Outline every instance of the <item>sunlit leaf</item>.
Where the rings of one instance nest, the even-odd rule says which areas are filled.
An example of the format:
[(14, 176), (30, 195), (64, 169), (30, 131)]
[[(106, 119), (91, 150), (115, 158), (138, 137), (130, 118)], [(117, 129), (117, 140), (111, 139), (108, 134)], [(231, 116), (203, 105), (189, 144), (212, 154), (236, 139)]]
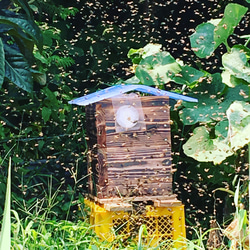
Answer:
[(154, 44), (150, 43), (148, 44), (142, 48), (136, 49), (131, 48), (128, 53), (127, 56), (131, 59), (134, 64), (139, 64), (142, 58), (146, 58), (147, 57), (155, 54), (161, 51), (162, 45), (158, 44)]
[(175, 74), (168, 75), (174, 82), (185, 85), (191, 86), (197, 83), (203, 76), (204, 78), (205, 73), (198, 70), (194, 68), (187, 65), (181, 67), (181, 71), (179, 73)]
[(198, 84), (197, 87), (192, 88), (193, 92), (188, 95), (198, 98), (198, 103), (194, 105), (195, 104), (185, 102), (182, 104), (186, 107), (180, 112), (180, 116), (182, 120), (185, 125), (190, 125), (194, 124), (198, 122), (204, 122), (209, 123), (214, 122), (218, 122), (226, 118), (226, 111), (234, 100), (238, 100), (242, 101), (247, 99), (244, 93), (248, 93), (248, 86), (243, 84), (238, 84), (235, 88), (230, 88), (224, 93), (224, 97), (222, 94), (225, 90), (225, 86), (222, 82), (220, 74), (218, 73), (211, 75), (213, 81), (205, 83), (206, 81)]
[(171, 53), (165, 52), (159, 52), (159, 53), (147, 57), (141, 60), (139, 65), (136, 68), (135, 76), (144, 84), (147, 85), (162, 85), (170, 81), (172, 79), (167, 75), (172, 74), (170, 75), (175, 74), (181, 71), (181, 67), (180, 66), (170, 54)]
[(154, 44), (150, 43), (148, 44), (144, 47), (143, 48), (141, 52), (142, 54), (142, 58), (145, 58), (149, 56), (154, 55), (159, 52), (161, 51), (162, 45), (160, 44)]
[(201, 58), (204, 58), (210, 56), (213, 52), (215, 48), (214, 39), (214, 31), (215, 27), (213, 24), (209, 23), (205, 23), (198, 25), (196, 29), (196, 32), (190, 36), (191, 45), (193, 50), (195, 54)]
[(205, 127), (203, 126), (202, 126), (195, 129), (192, 136), (189, 139), (183, 146), (184, 152), (187, 155), (201, 162), (212, 162), (215, 164), (219, 164), (229, 156), (233, 154), (233, 152), (227, 143), (227, 140), (221, 140), (217, 138), (215, 139), (211, 139), (209, 133)]
[(223, 84), (224, 83), (230, 87), (232, 87), (232, 88), (240, 84), (244, 84), (245, 82), (247, 85), (247, 81), (246, 83), (243, 79), (240, 79), (236, 77), (232, 74), (231, 74), (229, 70), (224, 70), (221, 74)]
[(246, 53), (241, 48), (233, 47), (231, 51), (230, 52), (223, 55), (222, 58), (222, 62), (225, 69), (232, 75), (238, 78), (240, 78), (248, 82), (250, 82), (250, 67)]
[(226, 42), (228, 38), (233, 32), (235, 28), (239, 23), (240, 21), (247, 11), (247, 8), (241, 5), (233, 3), (229, 3), (226, 7), (224, 13), (224, 15), (222, 19), (215, 29), (214, 31), (214, 35), (215, 47), (216, 48), (222, 43), (226, 43)]
[(227, 115), (229, 122), (228, 140), (229, 140), (231, 147), (235, 150), (241, 148), (250, 142), (250, 132), (249, 134), (250, 128), (250, 104), (247, 103), (242, 101), (235, 101), (235, 102), (231, 104), (227, 111)]

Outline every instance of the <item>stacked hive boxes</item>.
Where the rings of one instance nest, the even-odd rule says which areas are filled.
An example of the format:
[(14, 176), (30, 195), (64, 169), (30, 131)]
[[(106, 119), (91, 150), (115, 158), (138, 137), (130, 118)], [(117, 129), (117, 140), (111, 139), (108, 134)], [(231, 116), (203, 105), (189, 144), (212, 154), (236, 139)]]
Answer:
[[(86, 105), (86, 125), (87, 139), (89, 150), (88, 157), (89, 185), (89, 194), (85, 204), (90, 208), (90, 221), (94, 226), (96, 233), (103, 239), (111, 241), (119, 234), (127, 237), (138, 233), (140, 225), (145, 225), (149, 234), (143, 239), (150, 245), (155, 245), (163, 241), (167, 242), (165, 249), (171, 249), (179, 237), (185, 237), (184, 207), (175, 197), (172, 192), (171, 144), (169, 96), (188, 101), (196, 101), (195, 99), (140, 85), (119, 85), (76, 99), (71, 104)], [(134, 93), (130, 94), (123, 94), (132, 90), (137, 90), (154, 95), (141, 96)]]

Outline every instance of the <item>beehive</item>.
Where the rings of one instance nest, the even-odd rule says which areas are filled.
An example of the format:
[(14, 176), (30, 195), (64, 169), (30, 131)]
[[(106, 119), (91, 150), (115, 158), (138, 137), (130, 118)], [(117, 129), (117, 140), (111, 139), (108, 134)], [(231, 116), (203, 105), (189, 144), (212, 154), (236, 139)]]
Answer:
[[(124, 95), (115, 98), (102, 100), (86, 107), (86, 131), (88, 136), (89, 154), (89, 169), (91, 176), (89, 186), (89, 193), (99, 198), (117, 197), (124, 196), (142, 196), (146, 195), (155, 196), (170, 195), (172, 191), (171, 156), (170, 114), (169, 99), (167, 96), (145, 96), (141, 97), (137, 95)], [(123, 129), (117, 122), (117, 112), (124, 107), (133, 107), (138, 113), (136, 125), (130, 128)]]
[[(117, 85), (76, 99), (69, 102), (72, 104), (82, 105), (86, 106), (86, 126), (87, 140), (89, 151), (88, 155), (89, 177), (89, 193), (92, 198), (102, 199), (118, 197), (149, 197), (141, 200), (149, 199), (153, 200), (153, 197), (160, 197), (163, 199), (172, 194), (171, 143), (170, 126), (170, 116), (169, 97), (174, 99), (197, 102), (194, 98), (188, 97), (142, 85)], [(134, 93), (128, 94), (124, 94), (130, 91), (137, 91), (146, 93), (152, 95), (142, 96)]]

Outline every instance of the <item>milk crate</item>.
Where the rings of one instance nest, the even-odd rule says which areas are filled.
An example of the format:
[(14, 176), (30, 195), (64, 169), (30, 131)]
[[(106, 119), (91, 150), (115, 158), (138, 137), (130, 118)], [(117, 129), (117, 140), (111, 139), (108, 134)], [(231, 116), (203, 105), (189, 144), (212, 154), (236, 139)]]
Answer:
[(165, 204), (164, 207), (157, 207), (154, 205), (145, 205), (143, 211), (139, 211), (138, 209), (134, 209), (131, 211), (109, 211), (102, 205), (86, 199), (85, 201), (85, 205), (90, 208), (90, 224), (93, 225), (95, 233), (102, 239), (110, 242), (114, 241), (118, 237), (122, 237), (125, 244), (127, 239), (138, 241), (138, 233), (141, 226), (145, 224), (147, 233), (142, 235), (141, 238), (144, 246), (157, 247), (160, 243), (161, 245), (160, 249), (168, 250), (173, 249), (184, 249), (184, 239), (186, 235), (185, 230), (185, 225), (184, 206), (178, 201), (169, 201), (169, 204)]

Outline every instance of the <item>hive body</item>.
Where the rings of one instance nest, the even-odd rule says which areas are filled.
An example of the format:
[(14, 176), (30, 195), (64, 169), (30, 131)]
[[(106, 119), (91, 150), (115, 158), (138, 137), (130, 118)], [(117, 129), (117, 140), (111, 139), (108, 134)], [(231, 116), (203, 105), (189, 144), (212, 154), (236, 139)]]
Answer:
[[(163, 196), (170, 195), (172, 191), (171, 154), (170, 120), (169, 101), (168, 96), (147, 96), (141, 97), (133, 95), (125, 95), (110, 99), (106, 99), (90, 105), (86, 106), (86, 118), (89, 152), (89, 171), (90, 175), (89, 186), (89, 193), (98, 198), (152, 196)], [(124, 129), (116, 122), (116, 115), (121, 106), (131, 106), (138, 111), (138, 119), (133, 127)]]

